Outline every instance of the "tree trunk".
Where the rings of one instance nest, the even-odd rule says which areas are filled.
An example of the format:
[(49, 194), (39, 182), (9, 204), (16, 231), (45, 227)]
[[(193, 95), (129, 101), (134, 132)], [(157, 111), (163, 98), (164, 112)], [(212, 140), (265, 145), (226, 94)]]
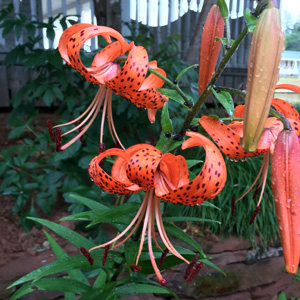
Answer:
[(107, 26), (112, 28), (120, 32), (121, 32), (121, 0), (93, 0), (94, 2), (94, 7), (95, 15), (97, 20), (97, 24), (103, 26)]
[(195, 64), (198, 62), (200, 53), (200, 46), (203, 28), (206, 20), (206, 18), (211, 7), (216, 1), (217, 0), (205, 0), (200, 14), (197, 21), (196, 27), (193, 33), (189, 47), (185, 57), (185, 61), (190, 64)]

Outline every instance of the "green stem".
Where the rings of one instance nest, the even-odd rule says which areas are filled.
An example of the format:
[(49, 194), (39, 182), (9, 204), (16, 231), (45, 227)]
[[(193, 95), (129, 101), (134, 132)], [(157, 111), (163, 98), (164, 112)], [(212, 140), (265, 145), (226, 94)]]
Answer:
[(188, 99), (185, 94), (180, 88), (179, 86), (175, 84), (167, 78), (155, 70), (149, 67), (148, 70), (150, 73), (154, 74), (164, 81), (167, 84), (173, 89), (177, 91), (184, 100), (189, 108), (192, 108), (192, 104)]
[(283, 115), (279, 112), (273, 108), (271, 106), (269, 114), (270, 113), (273, 116), (277, 118), (282, 122), (284, 126), (284, 130), (292, 130), (292, 128), (288, 119)]
[(207, 98), (211, 92), (210, 86), (214, 85), (216, 81), (219, 77), (225, 68), (229, 60), (235, 52), (247, 34), (248, 32), (248, 28), (246, 25), (235, 41), (232, 46), (225, 54), (223, 58), (215, 72), (210, 81), (198, 99), (194, 106), (187, 114), (183, 124), (180, 130), (178, 135), (182, 137), (184, 136), (186, 131), (189, 127), (191, 122), (200, 108)]
[(33, 135), (34, 133), (35, 137), (38, 137), (38, 135), (30, 126), (26, 125), (25, 124), (25, 128), (29, 130), (27, 131), (30, 131)]
[(222, 86), (215, 86), (214, 89), (217, 90), (224, 91), (238, 95), (245, 98), (246, 94), (245, 90), (242, 90), (231, 88), (226, 87)]

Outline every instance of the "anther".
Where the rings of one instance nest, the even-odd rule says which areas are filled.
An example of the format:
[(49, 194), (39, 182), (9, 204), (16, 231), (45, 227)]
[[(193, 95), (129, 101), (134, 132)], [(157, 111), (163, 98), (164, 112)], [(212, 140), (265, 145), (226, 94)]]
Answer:
[(197, 254), (189, 264), (186, 270), (186, 272), (184, 276), (184, 279), (187, 279), (192, 272), (192, 271), (198, 260), (199, 256), (199, 254)]
[(141, 271), (141, 267), (137, 265), (133, 264), (131, 264), (130, 267), (133, 272)]
[(99, 146), (98, 154), (100, 154), (104, 152), (106, 148), (104, 143), (100, 143)]
[(260, 211), (260, 206), (257, 206), (253, 213), (249, 222), (250, 225), (252, 225), (256, 217)]
[(200, 262), (194, 269), (192, 273), (189, 278), (188, 277), (187, 283), (190, 283), (192, 281), (202, 268), (204, 264), (203, 262)]
[(49, 119), (48, 118), (47, 123), (48, 129), (51, 141), (53, 141), (54, 143), (55, 140), (53, 131), (52, 126), (51, 120)]
[(169, 253), (169, 249), (167, 247), (163, 252), (160, 258), (160, 260), (159, 265), (162, 266), (167, 254)]
[(56, 130), (56, 151), (58, 152), (62, 151), (61, 148), (61, 130), (62, 129), (58, 128)]
[(104, 252), (104, 253), (102, 261), (102, 265), (104, 266), (106, 262), (108, 255), (109, 249), (109, 245), (107, 245), (106, 247), (105, 245)]
[(235, 212), (235, 196), (232, 196), (231, 203), (231, 215), (233, 216)]
[(93, 265), (94, 261), (94, 260), (88, 250), (87, 251), (84, 247), (80, 247), (80, 249), (81, 253), (85, 256), (90, 264), (91, 265)]

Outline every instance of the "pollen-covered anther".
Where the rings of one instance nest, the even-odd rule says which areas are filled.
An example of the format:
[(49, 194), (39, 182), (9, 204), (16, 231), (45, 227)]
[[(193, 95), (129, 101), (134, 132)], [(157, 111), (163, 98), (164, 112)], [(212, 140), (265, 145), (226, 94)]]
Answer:
[(189, 278), (187, 279), (187, 283), (190, 283), (196, 276), (197, 275), (204, 265), (203, 261), (202, 263), (201, 261), (200, 263), (196, 265), (197, 266), (193, 268), (193, 271)]
[(83, 247), (80, 247), (80, 249), (81, 253), (85, 256), (90, 264), (91, 265), (93, 265), (94, 261), (94, 260), (91, 255), (89, 251)]
[(51, 141), (55, 142), (53, 141), (55, 141), (53, 130), (52, 126), (53, 127), (50, 119), (47, 120), (47, 125)]
[(136, 272), (141, 271), (141, 266), (139, 266), (135, 264), (131, 264), (130, 267), (133, 272)]
[(169, 253), (169, 249), (167, 247), (163, 252), (160, 258), (160, 260), (159, 265), (162, 266), (167, 254)]
[(58, 152), (62, 151), (61, 146), (62, 146), (61, 139), (61, 130), (60, 128), (56, 128), (56, 151)]
[(199, 257), (199, 253), (198, 253), (189, 264), (186, 270), (186, 272), (184, 276), (184, 279), (187, 279), (189, 277), (193, 270), (197, 262)]
[(104, 252), (104, 253), (102, 261), (102, 265), (104, 266), (106, 262), (108, 255), (109, 249), (109, 245), (107, 245), (106, 247), (105, 245)]
[(250, 225), (252, 225), (256, 217), (260, 211), (261, 207), (259, 206), (257, 206), (253, 213), (249, 222)]
[(235, 196), (232, 196), (231, 203), (231, 215), (233, 216), (235, 212)]

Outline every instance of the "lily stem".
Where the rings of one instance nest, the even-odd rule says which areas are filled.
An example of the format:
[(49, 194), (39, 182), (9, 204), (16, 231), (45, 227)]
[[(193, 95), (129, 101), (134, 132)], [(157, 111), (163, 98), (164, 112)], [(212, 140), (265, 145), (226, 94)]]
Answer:
[(188, 112), (181, 128), (178, 134), (179, 136), (183, 137), (185, 134), (191, 123), (191, 122), (202, 105), (210, 94), (211, 92), (210, 86), (214, 85), (216, 81), (219, 77), (225, 68), (229, 60), (235, 52), (247, 34), (248, 32), (248, 26), (246, 25), (235, 41), (230, 49), (228, 49), (223, 57), (223, 58), (215, 72), (210, 81), (194, 105), (192, 109)]
[(172, 89), (176, 90), (178, 93), (183, 99), (186, 103), (185, 104), (187, 107), (192, 108), (193, 106), (193, 104), (188, 99), (185, 94), (180, 88), (177, 84), (175, 84), (167, 78), (155, 70), (149, 67), (148, 66), (148, 71), (153, 74), (154, 74), (164, 81), (165, 81), (165, 83), (169, 85)]
[(271, 106), (269, 114), (270, 113), (273, 116), (277, 118), (282, 122), (284, 126), (284, 130), (292, 130), (292, 128), (288, 119), (283, 115), (279, 112), (273, 108)]
[(214, 89), (217, 90), (224, 91), (235, 94), (239, 96), (244, 97), (246, 96), (246, 94), (245, 90), (241, 90), (232, 88), (225, 87), (223, 86), (214, 86)]

